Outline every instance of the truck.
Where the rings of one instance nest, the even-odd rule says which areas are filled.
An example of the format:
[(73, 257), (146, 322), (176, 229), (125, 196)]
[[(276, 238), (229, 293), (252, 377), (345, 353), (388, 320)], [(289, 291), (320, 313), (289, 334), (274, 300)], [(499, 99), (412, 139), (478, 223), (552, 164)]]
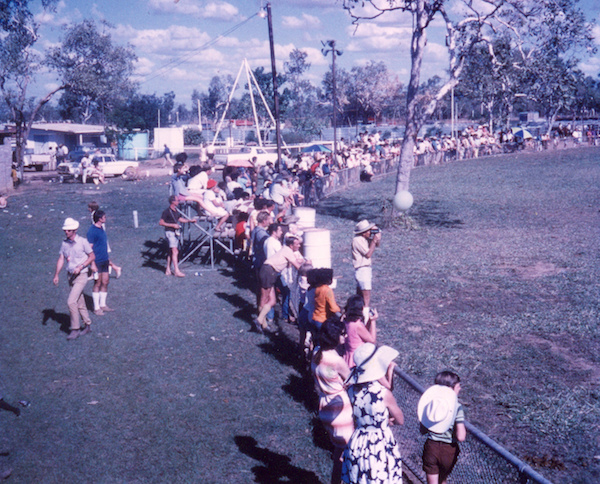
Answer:
[(23, 158), (23, 168), (32, 168), (37, 171), (50, 170), (56, 170), (56, 157), (54, 153), (34, 153), (34, 150), (30, 148), (26, 148)]
[(256, 157), (256, 167), (260, 167), (264, 165), (269, 161), (275, 164), (277, 160), (277, 153), (268, 151), (264, 147), (254, 146), (241, 146), (243, 147), (225, 148), (221, 149), (216, 152), (214, 158), (214, 163), (218, 165), (223, 165), (227, 166), (230, 162), (243, 160), (245, 161), (252, 162), (253, 157)]

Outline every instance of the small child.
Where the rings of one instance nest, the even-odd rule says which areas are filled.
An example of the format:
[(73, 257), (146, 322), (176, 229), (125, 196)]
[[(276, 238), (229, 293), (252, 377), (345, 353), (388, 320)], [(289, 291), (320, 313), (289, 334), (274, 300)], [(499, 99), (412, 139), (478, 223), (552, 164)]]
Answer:
[(376, 338), (377, 330), (376, 323), (378, 315), (375, 309), (370, 310), (368, 319), (364, 319), (364, 303), (363, 298), (360, 294), (355, 294), (348, 299), (344, 313), (344, 319), (347, 335), (344, 346), (344, 358), (349, 368), (353, 368), (355, 365), (353, 357), (355, 350), (363, 344), (368, 343), (376, 344)]
[(334, 293), (330, 286), (333, 281), (333, 270), (329, 268), (312, 269), (316, 272), (314, 280), (315, 291), (314, 302), (314, 308), (312, 318), (317, 329), (320, 329), (321, 325), (329, 318), (334, 315), (341, 316), (341, 310), (336, 301)]
[(464, 441), (466, 437), (465, 419), (463, 407), (457, 399), (461, 388), (459, 375), (450, 371), (442, 371), (436, 375), (433, 386), (423, 393), (418, 404), (418, 415), (421, 433), (427, 435), (423, 451), (423, 469), (427, 476), (427, 484), (445, 484), (456, 463), (460, 451), (458, 443)]
[(312, 325), (312, 314), (314, 310), (314, 298), (315, 290), (313, 278), (315, 274), (312, 265), (308, 263), (304, 263), (299, 270), (299, 278), (300, 300), (298, 321), (299, 333), (299, 345), (303, 350), (305, 356), (308, 362), (311, 356), (313, 348), (312, 339), (312, 333), (317, 333)]

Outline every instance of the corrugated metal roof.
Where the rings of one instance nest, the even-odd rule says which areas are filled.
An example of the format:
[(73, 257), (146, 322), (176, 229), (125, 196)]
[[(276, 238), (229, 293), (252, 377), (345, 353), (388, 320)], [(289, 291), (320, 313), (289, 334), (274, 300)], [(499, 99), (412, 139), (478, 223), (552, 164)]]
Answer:
[(31, 129), (43, 131), (49, 131), (73, 134), (103, 134), (106, 128), (102, 125), (90, 125), (71, 123), (34, 123)]

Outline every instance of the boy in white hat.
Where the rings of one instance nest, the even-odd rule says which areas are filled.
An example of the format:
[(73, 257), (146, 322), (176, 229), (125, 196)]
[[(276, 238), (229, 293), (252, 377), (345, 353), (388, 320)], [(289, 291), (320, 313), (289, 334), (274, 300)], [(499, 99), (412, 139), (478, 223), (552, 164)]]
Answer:
[(433, 386), (423, 393), (418, 404), (418, 417), (421, 424), (421, 433), (428, 435), (423, 452), (423, 469), (427, 475), (427, 484), (445, 484), (456, 463), (460, 451), (458, 443), (464, 441), (466, 437), (465, 419), (463, 407), (457, 399), (461, 388), (459, 375), (450, 371), (443, 371), (437, 374)]
[[(70, 315), (70, 333), (67, 339), (72, 340), (91, 331), (91, 320), (86, 305), (83, 293), (88, 280), (88, 266), (94, 261), (95, 257), (91, 246), (87, 239), (78, 235), (79, 222), (70, 217), (65, 220), (62, 228), (66, 237), (61, 246), (53, 280), (54, 285), (58, 285), (60, 272), (66, 261), (67, 265), (68, 282), (71, 288), (68, 298), (68, 304)], [(81, 318), (86, 328), (81, 329), (80, 323)]]

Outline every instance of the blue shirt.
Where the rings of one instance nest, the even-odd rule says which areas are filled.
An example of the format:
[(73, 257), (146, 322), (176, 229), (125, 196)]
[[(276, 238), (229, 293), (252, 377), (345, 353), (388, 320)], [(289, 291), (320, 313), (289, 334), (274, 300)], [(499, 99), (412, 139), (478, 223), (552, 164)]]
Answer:
[(88, 241), (92, 246), (93, 251), (95, 255), (95, 262), (105, 262), (109, 260), (108, 251), (108, 244), (107, 237), (106, 233), (103, 228), (100, 228), (93, 224), (88, 231), (87, 236)]

